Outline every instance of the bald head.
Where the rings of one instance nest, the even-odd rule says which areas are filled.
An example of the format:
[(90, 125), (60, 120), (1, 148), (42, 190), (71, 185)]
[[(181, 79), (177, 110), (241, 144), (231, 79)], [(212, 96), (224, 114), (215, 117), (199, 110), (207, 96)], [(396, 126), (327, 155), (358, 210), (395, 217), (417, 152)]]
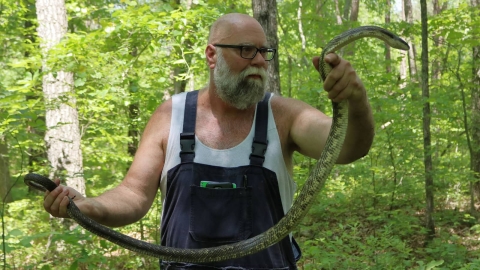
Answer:
[(232, 38), (239, 35), (241, 32), (246, 31), (252, 34), (256, 34), (261, 35), (265, 38), (265, 34), (263, 28), (257, 20), (250, 16), (245, 14), (235, 13), (230, 13), (222, 16), (215, 21), (211, 27), (208, 42), (210, 44), (219, 43), (223, 43), (226, 41), (231, 41)]

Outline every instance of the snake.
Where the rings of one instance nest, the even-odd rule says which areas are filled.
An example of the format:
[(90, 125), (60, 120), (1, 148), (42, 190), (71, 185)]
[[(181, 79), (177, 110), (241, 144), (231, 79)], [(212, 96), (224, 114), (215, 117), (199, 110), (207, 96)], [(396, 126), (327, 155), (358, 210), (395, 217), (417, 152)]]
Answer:
[[(82, 227), (90, 232), (131, 251), (159, 258), (163, 260), (191, 263), (202, 263), (220, 261), (242, 257), (258, 252), (278, 242), (287, 236), (302, 220), (315, 200), (317, 194), (322, 190), (329, 175), (340, 153), (346, 133), (348, 121), (348, 101), (332, 102), (332, 125), (324, 148), (319, 159), (313, 168), (294, 202), (289, 210), (279, 222), (264, 232), (251, 238), (231, 244), (208, 248), (194, 249), (183, 249), (158, 245), (139, 240), (125, 235), (98, 223), (82, 213), (70, 197), (66, 213)], [(409, 45), (402, 39), (395, 34), (383, 28), (376, 26), (362, 26), (345, 31), (335, 37), (324, 46), (319, 61), (319, 71), (321, 80), (325, 81), (332, 68), (324, 61), (324, 57), (328, 54), (336, 51), (355, 40), (366, 37), (372, 37), (382, 40), (391, 47), (401, 50), (409, 50)], [(25, 184), (42, 191), (51, 191), (57, 187), (55, 183), (46, 177), (32, 172), (24, 176)]]

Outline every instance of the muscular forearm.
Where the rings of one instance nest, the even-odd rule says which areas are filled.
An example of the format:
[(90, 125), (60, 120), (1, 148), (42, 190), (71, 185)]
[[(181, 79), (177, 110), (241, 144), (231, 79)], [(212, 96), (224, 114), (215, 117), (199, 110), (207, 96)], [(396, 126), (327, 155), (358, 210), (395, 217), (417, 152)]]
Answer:
[(79, 206), (82, 212), (96, 221), (106, 226), (113, 227), (118, 227), (127, 225), (136, 222), (144, 216), (148, 210), (151, 203), (148, 202), (123, 185), (120, 185), (115, 188), (102, 194), (98, 197), (88, 198)]
[(337, 162), (338, 163), (343, 164), (352, 162), (366, 155), (368, 152), (373, 142), (374, 134), (374, 122), (370, 105), (365, 93), (363, 98), (354, 101), (348, 100), (348, 107), (349, 111), (348, 116), (348, 121), (347, 132), (341, 154)]

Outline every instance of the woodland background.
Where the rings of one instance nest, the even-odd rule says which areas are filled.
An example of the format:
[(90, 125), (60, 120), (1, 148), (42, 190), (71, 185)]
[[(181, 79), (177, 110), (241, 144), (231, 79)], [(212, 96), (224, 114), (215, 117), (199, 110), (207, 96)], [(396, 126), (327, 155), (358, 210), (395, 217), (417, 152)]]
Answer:
[[(298, 265), (302, 269), (480, 269), (480, 223), (478, 213), (480, 205), (480, 4), (478, 0), (383, 1), (335, 0), (222, 1), (200, 0), (177, 1), (91, 0), (64, 1), (52, 0), (0, 0), (0, 185), (2, 228), (2, 256), (0, 262), (4, 269), (158, 269), (158, 260), (131, 253), (85, 231), (72, 223), (51, 219), (42, 207), (42, 194), (27, 188), (23, 183), (23, 175), (32, 171), (52, 177), (60, 177), (89, 196), (95, 196), (117, 185), (125, 175), (146, 122), (155, 108), (174, 93), (201, 88), (207, 83), (208, 74), (203, 54), (210, 24), (220, 15), (230, 12), (254, 13), (266, 28), (271, 44), (278, 44), (278, 56), (272, 64), (272, 92), (303, 100), (329, 114), (331, 106), (310, 61), (332, 37), (347, 29), (361, 25), (379, 25), (399, 34), (411, 44), (412, 49), (407, 53), (391, 50), (378, 40), (360, 40), (340, 53), (353, 64), (367, 88), (376, 121), (376, 135), (373, 147), (367, 156), (353, 164), (335, 167), (317, 202), (294, 234), (303, 250), (303, 258)], [(142, 221), (118, 230), (137, 238), (159, 243), (160, 203), (159, 199)], [(298, 155), (295, 159), (294, 178), (301, 187), (315, 161)]]

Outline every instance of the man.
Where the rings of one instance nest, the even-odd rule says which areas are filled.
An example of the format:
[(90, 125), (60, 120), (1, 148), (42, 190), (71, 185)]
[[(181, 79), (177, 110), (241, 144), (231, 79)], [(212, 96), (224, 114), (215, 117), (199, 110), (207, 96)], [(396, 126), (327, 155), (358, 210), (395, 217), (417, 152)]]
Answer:
[[(160, 106), (153, 114), (146, 127), (132, 165), (122, 183), (115, 188), (95, 198), (85, 198), (71, 188), (62, 185), (45, 196), (44, 208), (55, 217), (66, 217), (67, 196), (75, 197), (74, 201), (83, 213), (107, 226), (123, 226), (137, 221), (147, 213), (160, 187), (164, 201), (162, 217), (162, 245), (184, 248), (196, 248), (209, 247), (243, 240), (263, 232), (277, 222), (291, 206), (296, 186), (292, 179), (293, 166), (292, 157), (295, 150), (309, 157), (318, 159), (325, 145), (332, 119), (302, 101), (264, 94), (267, 81), (266, 70), (276, 51), (268, 47), (265, 34), (260, 24), (250, 16), (242, 14), (227, 14), (218, 19), (212, 26), (205, 54), (210, 73), (210, 83), (200, 91), (177, 95)], [(325, 59), (333, 68), (323, 85), (329, 98), (336, 102), (348, 99), (349, 121), (346, 138), (337, 163), (349, 163), (367, 154), (373, 140), (374, 128), (372, 115), (364, 86), (349, 63), (335, 54), (328, 54)], [(295, 257), (299, 254), (292, 238), (287, 237), (279, 243), (259, 253), (233, 260), (222, 262), (199, 265), (176, 262), (162, 262), (162, 269), (216, 269), (295, 269)], [(317, 70), (319, 60), (316, 56), (312, 61)]]

